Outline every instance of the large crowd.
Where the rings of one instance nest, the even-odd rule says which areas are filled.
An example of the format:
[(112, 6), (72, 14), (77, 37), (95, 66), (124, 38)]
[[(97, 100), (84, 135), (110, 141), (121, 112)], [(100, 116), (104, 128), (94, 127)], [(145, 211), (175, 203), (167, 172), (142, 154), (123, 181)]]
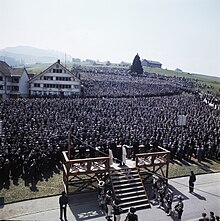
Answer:
[(127, 68), (121, 68), (99, 67), (76, 67), (71, 70), (76, 73), (81, 73), (80, 75), (82, 82), (83, 87), (82, 88), (83, 96), (87, 97), (140, 97), (157, 96), (179, 94), (184, 91), (189, 92), (195, 92), (207, 86), (206, 84), (202, 84), (196, 80), (191, 78), (171, 76), (162, 76), (158, 74), (144, 72), (143, 76), (138, 76), (130, 75)]
[(185, 90), (189, 90), (189, 88), (185, 88), (177, 84), (167, 81), (144, 77), (116, 75), (98, 74), (88, 74), (90, 75), (82, 74), (83, 95), (86, 97), (136, 97), (157, 96), (168, 95), (179, 94)]
[[(186, 95), (180, 95), (159, 97), (121, 98), (89, 98), (63, 99), (59, 98), (49, 99), (12, 99), (0, 102), (0, 118), (3, 123), (3, 135), (0, 139), (0, 176), (5, 180), (9, 179), (9, 174), (13, 177), (22, 175), (25, 177), (31, 176), (31, 179), (37, 173), (41, 173), (57, 164), (60, 160), (62, 151), (67, 150), (68, 146), (67, 138), (69, 129), (71, 128), (71, 153), (73, 157), (78, 158), (100, 156), (100, 152), (96, 151), (96, 146), (106, 154), (109, 147), (113, 149), (118, 144), (125, 144), (133, 147), (133, 151), (136, 153), (140, 152), (139, 145), (144, 146), (144, 151), (149, 151), (154, 145), (159, 145), (171, 151), (171, 159), (178, 158), (178, 160), (190, 160), (192, 156), (197, 157), (200, 162), (207, 157), (212, 158), (220, 158), (220, 111), (208, 105), (197, 95)], [(178, 115), (183, 115), (187, 116), (187, 126), (178, 126)], [(118, 154), (114, 152), (114, 157)]]

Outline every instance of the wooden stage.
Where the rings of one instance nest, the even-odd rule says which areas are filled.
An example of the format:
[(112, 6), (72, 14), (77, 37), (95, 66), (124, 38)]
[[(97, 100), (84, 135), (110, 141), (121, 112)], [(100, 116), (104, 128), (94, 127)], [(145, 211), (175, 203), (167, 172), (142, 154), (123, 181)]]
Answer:
[(156, 173), (165, 178), (168, 178), (168, 174), (170, 157), (170, 152), (165, 149), (161, 147), (158, 147), (156, 152), (145, 153), (137, 154), (135, 156), (135, 162), (127, 158), (126, 165), (127, 166), (121, 167), (116, 163), (112, 165), (109, 164), (109, 157), (100, 157), (81, 159), (76, 159), (72, 160), (68, 158), (68, 152), (66, 151), (63, 152), (63, 163), (62, 161), (63, 169), (63, 182), (66, 193), (70, 193), (69, 186), (75, 186), (73, 193), (74, 192), (83, 192), (81, 191), (96, 189), (97, 187), (97, 181), (100, 180), (107, 179), (111, 181), (111, 172), (128, 168), (136, 168), (139, 173), (145, 172), (145, 173), (149, 174), (149, 177)]

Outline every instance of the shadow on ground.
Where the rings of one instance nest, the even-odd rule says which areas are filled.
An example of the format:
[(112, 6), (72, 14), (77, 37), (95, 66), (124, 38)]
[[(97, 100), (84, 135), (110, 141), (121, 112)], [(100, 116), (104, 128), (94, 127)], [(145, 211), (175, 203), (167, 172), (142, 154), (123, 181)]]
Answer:
[(0, 197), (0, 209), (4, 207), (4, 197)]
[(94, 219), (102, 216), (104, 221), (105, 213), (102, 209), (98, 207), (97, 200), (97, 192), (92, 192), (88, 193), (88, 192), (84, 194), (75, 194), (70, 196), (69, 201), (69, 207), (72, 213), (77, 221), (88, 220)]

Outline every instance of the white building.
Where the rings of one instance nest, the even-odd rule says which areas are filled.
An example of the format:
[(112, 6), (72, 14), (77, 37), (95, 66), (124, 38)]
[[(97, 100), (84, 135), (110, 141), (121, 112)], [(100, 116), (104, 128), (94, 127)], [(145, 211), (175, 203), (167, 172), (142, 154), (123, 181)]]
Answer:
[(6, 99), (10, 98), (21, 97), (28, 97), (29, 95), (29, 77), (26, 69), (24, 68), (13, 68), (9, 66), (6, 62), (2, 61), (0, 61), (0, 98)]
[(60, 63), (60, 59), (58, 61), (39, 74), (35, 76), (29, 81), (30, 85), (30, 95), (35, 96), (62, 96), (60, 97), (67, 96), (79, 96), (81, 91), (81, 83), (79, 78), (77, 77)]

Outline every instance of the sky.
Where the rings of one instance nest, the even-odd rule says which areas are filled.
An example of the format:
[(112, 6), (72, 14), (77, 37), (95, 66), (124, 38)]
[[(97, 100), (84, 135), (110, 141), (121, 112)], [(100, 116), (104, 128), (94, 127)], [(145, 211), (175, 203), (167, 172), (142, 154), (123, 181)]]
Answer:
[(120, 61), (132, 62), (134, 57), (138, 53), (141, 59), (158, 61), (162, 63), (162, 67), (173, 70), (179, 68), (186, 72), (203, 74), (216, 76), (220, 77), (220, 0), (0, 0), (0, 25), (1, 29), (0, 38), (0, 49), (22, 45), (62, 51), (76, 58), (86, 59), (87, 58), (101, 61), (122, 62)]

